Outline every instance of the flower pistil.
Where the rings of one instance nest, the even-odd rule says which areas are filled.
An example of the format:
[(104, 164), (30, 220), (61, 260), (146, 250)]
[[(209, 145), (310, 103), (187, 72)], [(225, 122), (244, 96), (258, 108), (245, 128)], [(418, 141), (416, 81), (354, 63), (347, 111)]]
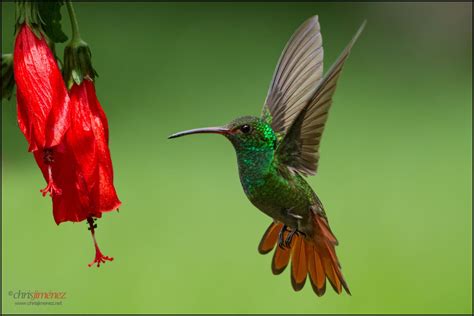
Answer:
[(93, 240), (95, 248), (96, 253), (95, 255), (95, 259), (89, 264), (87, 265), (90, 267), (97, 263), (97, 267), (101, 267), (100, 266), (101, 263), (105, 263), (107, 261), (113, 261), (113, 257), (104, 256), (99, 247), (95, 237), (95, 229), (97, 228), (97, 224), (95, 224), (95, 219), (91, 217), (88, 217), (87, 220), (89, 227), (88, 229), (92, 232), (91, 233)]

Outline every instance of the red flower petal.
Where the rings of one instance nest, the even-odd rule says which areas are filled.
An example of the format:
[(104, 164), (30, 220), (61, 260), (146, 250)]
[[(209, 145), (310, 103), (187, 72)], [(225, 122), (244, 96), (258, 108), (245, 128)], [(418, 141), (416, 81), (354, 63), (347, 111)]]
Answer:
[(57, 188), (61, 189), (61, 194), (52, 194), (53, 210), (53, 214), (56, 224), (67, 221), (78, 222), (82, 221), (91, 216), (97, 217), (101, 217), (101, 213), (93, 210), (91, 207), (91, 203), (86, 184), (82, 176), (80, 175), (78, 166), (73, 155), (71, 148), (66, 143), (62, 143), (54, 149), (52, 155), (54, 161), (48, 164), (44, 160), (43, 152), (39, 151), (34, 152), (35, 159), (42, 172), (45, 179), (49, 184), (49, 168), (51, 168), (53, 181)]
[(118, 199), (113, 183), (113, 170), (108, 143), (108, 123), (104, 112), (97, 98), (93, 82), (85, 79), (81, 85), (73, 85), (70, 91), (71, 103), (73, 111), (72, 118), (72, 126), (67, 138), (69, 142), (74, 144), (76, 158), (84, 175), (88, 188), (90, 192), (92, 207), (99, 212), (105, 212), (117, 209), (121, 203)]
[(21, 129), (30, 145), (29, 151), (52, 147), (58, 145), (69, 126), (69, 99), (65, 85), (55, 59), (44, 38), (40, 39), (34, 35), (27, 25), (22, 25), (15, 41), (14, 54), (14, 75), (17, 86), (17, 92), (18, 122)]

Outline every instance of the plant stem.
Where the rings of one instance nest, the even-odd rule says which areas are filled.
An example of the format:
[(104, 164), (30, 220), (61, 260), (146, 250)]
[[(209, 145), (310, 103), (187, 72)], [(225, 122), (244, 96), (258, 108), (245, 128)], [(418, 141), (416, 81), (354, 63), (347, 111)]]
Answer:
[(81, 40), (79, 31), (79, 27), (78, 23), (73, 6), (72, 1), (73, 0), (67, 0), (66, 3), (67, 8), (71, 23), (72, 32), (72, 34), (73, 32), (71, 41), (79, 41)]

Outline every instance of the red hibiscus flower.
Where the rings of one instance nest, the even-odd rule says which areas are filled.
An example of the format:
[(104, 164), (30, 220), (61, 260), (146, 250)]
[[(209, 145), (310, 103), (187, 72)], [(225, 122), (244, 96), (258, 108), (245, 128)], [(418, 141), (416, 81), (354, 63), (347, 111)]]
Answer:
[(71, 128), (67, 135), (67, 142), (74, 145), (74, 154), (76, 159), (79, 163), (80, 171), (89, 191), (89, 195), (94, 212), (94, 216), (99, 217), (101, 213), (117, 209), (120, 205), (113, 183), (113, 170), (108, 143), (109, 141), (109, 135), (107, 118), (97, 98), (93, 81), (89, 79), (85, 79), (80, 85), (74, 84), (70, 91), (72, 110), (72, 119)]
[[(81, 181), (88, 193), (87, 200), (89, 207), (89, 213), (80, 216), (87, 216), (88, 221), (94, 242), (96, 253), (94, 261), (89, 266), (96, 264), (98, 266), (106, 260), (110, 261), (114, 259), (103, 255), (98, 246), (95, 237), (94, 226), (92, 217), (100, 218), (102, 213), (118, 209), (121, 204), (117, 196), (115, 188), (113, 184), (113, 170), (108, 143), (109, 141), (109, 135), (107, 118), (97, 98), (94, 83), (89, 79), (84, 79), (80, 85), (74, 84), (70, 91), (72, 110), (72, 117), (71, 128), (68, 133), (66, 139), (66, 143), (74, 145), (73, 151), (75, 160), (78, 166), (78, 180)], [(81, 221), (85, 217), (80, 217)]]
[(55, 58), (43, 36), (39, 32), (39, 37), (33, 32), (27, 24), (22, 24), (19, 29), (15, 42), (14, 51), (14, 76), (17, 86), (17, 114), (19, 126), (29, 144), (29, 151), (41, 151), (48, 168), (47, 187), (40, 191), (45, 195), (48, 191), (51, 195), (60, 193), (61, 189), (57, 187), (53, 180), (51, 167), (54, 157), (54, 149), (62, 140), (70, 124), (69, 109), (69, 99), (67, 91)]
[[(93, 81), (96, 74), (92, 66), (89, 46), (80, 39), (71, 1), (67, 2), (68, 8), (73, 24), (73, 38), (65, 49), (65, 64), (64, 75), (70, 89), (69, 94), (53, 53), (45, 40), (43, 31), (36, 22), (34, 29), (28, 24), (18, 24), (13, 59), (14, 75), (17, 86), (18, 123), (29, 144), (29, 151), (33, 152), (36, 161), (48, 184), (41, 192), (45, 195), (49, 192), (52, 198), (54, 219), (57, 224), (67, 221), (78, 222), (86, 220), (92, 235), (95, 248), (95, 257), (90, 266), (114, 260), (103, 254), (97, 244), (95, 233), (96, 219), (101, 217), (102, 213), (118, 209), (121, 203), (118, 198), (113, 183), (113, 169), (108, 145), (109, 135), (107, 118), (97, 98)], [(31, 7), (28, 3), (21, 3), (19, 11), (28, 18), (23, 19), (42, 21), (33, 2)]]
[(85, 80), (79, 85), (74, 84), (70, 91), (71, 107), (71, 125), (64, 140), (56, 149), (53, 164), (48, 164), (48, 158), (36, 151), (35, 158), (42, 171), (47, 182), (51, 175), (54, 183), (61, 189), (61, 194), (52, 195), (53, 203), (53, 215), (57, 224), (66, 221), (79, 222), (87, 219), (93, 238), (96, 251), (95, 259), (89, 266), (97, 263), (98, 266), (106, 260), (114, 259), (103, 255), (98, 246), (95, 237), (95, 229), (94, 218), (100, 218), (104, 212), (118, 209), (121, 203), (118, 199), (113, 183), (113, 171), (108, 144), (108, 123), (104, 112), (96, 96), (94, 85), (91, 80)]

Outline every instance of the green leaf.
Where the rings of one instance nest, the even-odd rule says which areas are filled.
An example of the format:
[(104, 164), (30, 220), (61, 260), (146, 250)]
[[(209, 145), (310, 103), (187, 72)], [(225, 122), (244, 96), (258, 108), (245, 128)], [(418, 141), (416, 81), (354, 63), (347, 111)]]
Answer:
[(72, 71), (72, 78), (74, 82), (78, 85), (80, 85), (83, 79), (82, 71), (74, 69)]
[(39, 2), (38, 7), (42, 22), (43, 22), (43, 30), (46, 35), (53, 41), (57, 43), (61, 43), (65, 42), (68, 38), (66, 34), (62, 31), (61, 24), (61, 20), (62, 16), (60, 10), (65, 1), (59, 0), (54, 1), (43, 1)]
[(15, 84), (13, 72), (13, 58), (12, 54), (2, 54), (1, 59), (1, 99), (10, 99), (12, 95)]

